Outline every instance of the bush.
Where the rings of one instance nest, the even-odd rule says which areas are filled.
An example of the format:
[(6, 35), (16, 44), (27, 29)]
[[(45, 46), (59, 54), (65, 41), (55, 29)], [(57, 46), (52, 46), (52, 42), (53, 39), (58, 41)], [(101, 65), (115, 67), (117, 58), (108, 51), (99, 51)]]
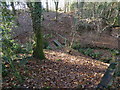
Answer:
[(46, 49), (48, 48), (49, 44), (47, 41), (44, 41), (43, 44), (43, 48)]
[(75, 42), (77, 43), (73, 43), (72, 48), (77, 50), (81, 47), (80, 43)]
[(99, 52), (94, 52), (94, 49), (88, 48), (82, 48), (80, 44), (81, 43), (74, 43), (72, 47), (73, 49), (77, 50), (83, 54), (91, 57), (94, 59), (100, 59), (101, 55), (101, 53)]

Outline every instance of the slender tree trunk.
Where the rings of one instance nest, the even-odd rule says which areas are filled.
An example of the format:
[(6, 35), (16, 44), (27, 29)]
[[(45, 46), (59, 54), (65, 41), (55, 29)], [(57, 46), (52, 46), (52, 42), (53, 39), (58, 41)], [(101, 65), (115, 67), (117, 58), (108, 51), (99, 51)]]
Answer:
[(43, 50), (43, 43), (42, 34), (41, 21), (42, 9), (41, 2), (36, 2), (32, 3), (34, 4), (34, 7), (30, 1), (28, 4), (27, 2), (28, 7), (30, 8), (31, 14), (33, 25), (33, 29), (36, 39), (36, 45), (34, 49), (33, 50), (33, 57), (34, 57), (41, 60), (46, 58), (45, 57)]
[(48, 0), (46, 0), (46, 9), (48, 13), (49, 11)]
[(66, 9), (67, 3), (66, 5), (66, 0), (64, 0), (64, 13), (66, 13)]
[[(120, 28), (120, 2), (118, 2), (118, 24)], [(117, 72), (119, 73), (120, 76), (120, 55), (118, 57), (118, 68), (117, 66), (118, 70)], [(119, 50), (120, 51), (120, 35), (118, 38), (118, 48)], [(119, 52), (119, 55), (120, 53), (120, 52)]]
[(79, 9), (79, 0), (77, 0), (77, 9)]
[(16, 11), (14, 6), (14, 2), (11, 2), (11, 4), (12, 10), (14, 15), (16, 15)]
[(81, 0), (80, 6), (81, 8), (81, 16), (83, 19), (83, 10), (84, 4), (84, 0)]
[(79, 17), (81, 12), (81, 17), (83, 17), (83, 10), (84, 4), (84, 0), (77, 0), (77, 5), (78, 11), (78, 15)]
[(69, 9), (70, 5), (69, 0), (67, 3), (67, 12), (71, 11), (70, 10), (70, 7)]
[(59, 2), (53, 2), (55, 3), (56, 15), (56, 23), (58, 19), (58, 6)]
[(93, 6), (93, 18), (95, 18), (95, 10), (96, 8), (95, 7), (96, 5), (94, 1)]
[(120, 27), (120, 2), (118, 2), (118, 24)]
[(15, 8), (14, 2), (11, 2), (12, 11), (14, 16), (15, 16), (15, 21), (16, 25), (19, 25), (19, 23), (17, 15)]

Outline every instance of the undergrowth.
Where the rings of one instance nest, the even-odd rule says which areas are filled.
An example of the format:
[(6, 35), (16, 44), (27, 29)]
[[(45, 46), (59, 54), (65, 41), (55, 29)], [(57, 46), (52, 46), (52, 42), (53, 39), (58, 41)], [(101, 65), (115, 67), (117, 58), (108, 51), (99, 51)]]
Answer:
[[(109, 63), (115, 60), (115, 56), (119, 55), (119, 53), (120, 51), (115, 49), (103, 48), (105, 47), (101, 48), (103, 47), (83, 47), (79, 44), (81, 43), (74, 43), (72, 46), (72, 48), (87, 56), (92, 57), (90, 58), (94, 59), (107, 63)], [(108, 57), (102, 58), (102, 55), (105, 53), (101, 52), (95, 52), (93, 51), (98, 49), (105, 50), (106, 50), (110, 52), (112, 56), (113, 57)]]

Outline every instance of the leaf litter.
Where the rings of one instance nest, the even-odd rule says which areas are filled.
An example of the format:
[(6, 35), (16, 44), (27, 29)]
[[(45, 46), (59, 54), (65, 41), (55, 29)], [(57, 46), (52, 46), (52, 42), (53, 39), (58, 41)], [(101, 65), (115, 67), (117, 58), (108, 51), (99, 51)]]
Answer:
[(109, 64), (104, 63), (96, 60), (94, 60), (90, 58), (78, 55), (78, 56), (74, 54), (72, 55), (71, 55), (66, 52), (65, 53), (65, 49), (59, 49), (55, 50), (47, 50), (43, 51), (45, 52), (46, 59), (41, 61), (39, 60), (34, 59), (28, 60), (28, 62), (25, 67), (27, 69), (19, 69), (21, 73), (24, 77), (24, 82), (21, 84), (19, 84), (16, 82), (13, 83), (13, 79), (16, 80), (11, 76), (6, 78), (12, 78), (11, 80), (7, 81), (9, 83), (6, 83), (6, 81), (3, 82), (3, 87), (10, 87), (14, 85), (17, 86), (24, 88), (34, 87), (35, 88), (51, 87), (52, 88), (75, 88), (81, 86), (85, 88), (95, 88), (99, 83), (101, 79), (109, 65)]

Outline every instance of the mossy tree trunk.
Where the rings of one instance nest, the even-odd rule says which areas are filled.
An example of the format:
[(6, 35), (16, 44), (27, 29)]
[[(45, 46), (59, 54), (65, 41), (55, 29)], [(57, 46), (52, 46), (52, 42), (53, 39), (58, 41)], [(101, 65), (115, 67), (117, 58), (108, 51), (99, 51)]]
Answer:
[(33, 50), (33, 57), (34, 57), (41, 60), (46, 58), (45, 57), (43, 50), (43, 43), (42, 34), (41, 21), (42, 9), (41, 2), (36, 2), (32, 3), (34, 2), (30, 2), (28, 3), (27, 4), (29, 8), (30, 8), (32, 20), (33, 25), (33, 29), (35, 36), (36, 40), (35, 38), (36, 42), (36, 44)]

